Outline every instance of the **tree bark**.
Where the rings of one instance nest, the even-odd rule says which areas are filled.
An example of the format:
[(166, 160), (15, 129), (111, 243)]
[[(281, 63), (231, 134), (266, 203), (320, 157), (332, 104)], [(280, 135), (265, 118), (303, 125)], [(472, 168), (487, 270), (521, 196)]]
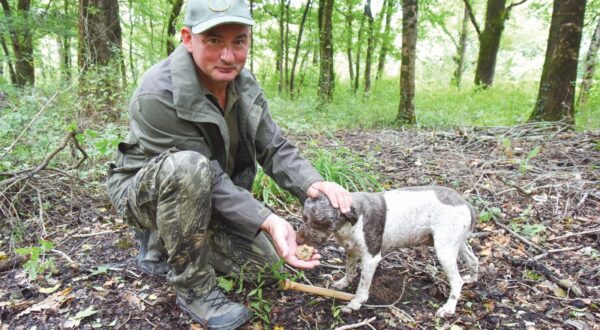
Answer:
[(171, 3), (172, 5), (167, 24), (167, 30), (166, 43), (165, 47), (166, 49), (167, 55), (171, 54), (176, 48), (176, 44), (174, 40), (177, 32), (175, 23), (181, 12), (183, 4), (183, 0), (172, 0)]
[(399, 110), (396, 119), (397, 124), (416, 124), (414, 99), (415, 93), (415, 73), (416, 51), (418, 31), (418, 0), (402, 0), (403, 11), (402, 26), (402, 55), (400, 79), (400, 99)]
[(32, 37), (33, 26), (29, 21), (31, 2), (30, 0), (19, 0), (17, 3), (16, 11), (11, 8), (7, 0), (0, 0), (5, 16), (9, 21), (8, 28), (11, 40), (15, 62), (14, 66), (16, 86), (21, 87), (28, 85), (34, 85), (35, 81), (35, 71), (33, 51), (33, 35)]
[(367, 4), (365, 6), (365, 16), (368, 21), (367, 42), (365, 65), (364, 90), (364, 97), (368, 96), (371, 88), (371, 69), (373, 53), (374, 33), (374, 19), (371, 10), (371, 0), (367, 0)]
[(465, 5), (463, 16), (461, 29), (457, 46), (457, 53), (453, 60), (456, 64), (456, 69), (453, 74), (451, 84), (457, 87), (460, 87), (464, 70), (464, 66), (465, 56), (467, 45), (467, 33), (469, 19), (469, 15), (467, 7)]
[(294, 55), (292, 63), (290, 78), (289, 91), (290, 95), (293, 99), (295, 95), (295, 77), (297, 62), (299, 57), (301, 42), (307, 17), (311, 7), (312, 0), (308, 0), (305, 6), (299, 28), (298, 35), (296, 42), (296, 47), (294, 51)]
[(392, 40), (391, 31), (391, 21), (395, 6), (396, 1), (392, 0), (384, 0), (385, 10), (386, 10), (385, 19), (385, 26), (382, 38), (376, 77), (376, 81), (382, 77), (386, 59), (390, 46), (391, 38)]
[(11, 79), (11, 83), (15, 85), (17, 84), (17, 79), (13, 64), (11, 59), (10, 52), (7, 45), (6, 41), (4, 40), (4, 36), (0, 36), (0, 41), (2, 45), (3, 50), (5, 54), (6, 62), (8, 67), (10, 79)]
[(345, 16), (346, 20), (346, 27), (344, 35), (346, 42), (346, 53), (348, 64), (349, 76), (349, 80), (352, 84), (354, 81), (354, 71), (352, 55), (353, 43), (353, 24), (354, 18), (352, 4), (352, 0), (346, 0), (347, 8), (347, 12)]
[(278, 83), (278, 94), (281, 94), (284, 88), (284, 64), (285, 34), (285, 0), (279, 0), (279, 15), (278, 19), (279, 25), (279, 43), (276, 56), (276, 64), (279, 76)]
[(552, 17), (545, 59), (537, 100), (529, 121), (564, 121), (569, 125), (574, 124), (574, 106), (575, 84), (577, 72), (577, 66), (586, 4), (586, 0), (554, 0)]
[(358, 91), (359, 86), (360, 76), (360, 64), (361, 60), (362, 48), (364, 29), (364, 24), (366, 17), (364, 14), (361, 18), (361, 21), (357, 36), (357, 47), (356, 52), (355, 69), (354, 92)]
[(333, 5), (335, 0), (320, 0), (321, 18), (321, 22), (319, 31), (320, 51), (320, 70), (318, 94), (319, 98), (322, 103), (328, 103), (333, 99), (334, 81), (333, 58), (332, 27)]
[(595, 69), (598, 50), (600, 47), (600, 18), (598, 21), (592, 37), (587, 55), (584, 64), (584, 73), (580, 87), (579, 97), (578, 100), (578, 104), (583, 104), (586, 102), (589, 95), (589, 91), (591, 87)]
[(496, 62), (502, 34), (507, 14), (505, 6), (507, 0), (487, 0), (486, 20), (484, 29), (479, 36), (480, 45), (475, 77), (475, 84), (485, 88), (493, 84)]
[(114, 118), (118, 114), (110, 112), (115, 101), (115, 96), (119, 91), (119, 73), (122, 68), (122, 41), (118, 2), (114, 0), (79, 0), (79, 20), (78, 25), (79, 35), (78, 64), (82, 72), (82, 81), (79, 86), (79, 94), (89, 101), (85, 107), (88, 111), (94, 109), (105, 113), (109, 117)]

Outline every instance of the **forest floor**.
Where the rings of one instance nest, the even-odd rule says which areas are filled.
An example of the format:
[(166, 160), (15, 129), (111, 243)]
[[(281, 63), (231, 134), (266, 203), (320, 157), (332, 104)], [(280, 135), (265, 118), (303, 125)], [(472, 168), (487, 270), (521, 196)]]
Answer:
[[(431, 248), (426, 247), (391, 251), (380, 264), (371, 287), (369, 302), (358, 311), (348, 314), (341, 312), (343, 302), (299, 292), (281, 290), (267, 272), (237, 277), (229, 296), (252, 307), (254, 319), (242, 329), (332, 329), (346, 325), (361, 329), (600, 329), (600, 133), (576, 133), (551, 127), (527, 125), (511, 128), (463, 128), (452, 130), (399, 130), (343, 131), (330, 136), (293, 136), (292, 140), (301, 148), (315, 139), (320, 147), (332, 150), (342, 145), (368, 160), (386, 189), (417, 185), (437, 184), (452, 187), (464, 194), (481, 214), (470, 243), (480, 262), (480, 278), (476, 283), (464, 285), (455, 316), (442, 319), (434, 318), (435, 311), (447, 299), (448, 285)], [(202, 329), (176, 307), (174, 292), (163, 278), (142, 274), (135, 266), (137, 247), (132, 232), (112, 211), (107, 198), (97, 184), (87, 183), (64, 171), (45, 170), (0, 186), (0, 213), (9, 216), (0, 223), (0, 329), (110, 328), (115, 329)], [(325, 287), (344, 272), (344, 251), (332, 240), (320, 249), (324, 265), (306, 272), (297, 281)], [(276, 211), (298, 227), (301, 223), (301, 209), (294, 204)], [(19, 246), (32, 246), (28, 265), (22, 256), (12, 254), (12, 243), (18, 237), (22, 242)], [(36, 241), (40, 236), (54, 245), (45, 248)], [(55, 270), (42, 275), (44, 265)], [(38, 252), (45, 255), (45, 259), (34, 260)], [(356, 280), (347, 291), (356, 290)]]

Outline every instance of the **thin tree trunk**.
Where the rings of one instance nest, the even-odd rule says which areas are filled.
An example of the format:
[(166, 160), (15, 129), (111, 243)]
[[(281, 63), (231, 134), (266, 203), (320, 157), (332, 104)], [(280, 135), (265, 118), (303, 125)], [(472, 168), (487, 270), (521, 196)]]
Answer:
[(360, 64), (361, 60), (363, 36), (364, 28), (364, 24), (366, 17), (365, 15), (362, 15), (361, 20), (360, 26), (358, 31), (357, 40), (356, 58), (355, 67), (355, 73), (354, 88), (354, 92), (357, 92), (359, 87), (360, 75)]
[(333, 97), (334, 83), (333, 58), (332, 21), (334, 0), (321, 0), (320, 2), (322, 7), (320, 28), (319, 32), (320, 48), (320, 69), (318, 95), (319, 99), (322, 103), (329, 103)]
[(374, 19), (371, 10), (371, 1), (367, 0), (367, 4), (365, 6), (365, 16), (368, 21), (367, 44), (365, 66), (364, 89), (364, 97), (368, 96), (371, 88), (371, 69), (373, 53), (374, 33)]
[(574, 124), (574, 100), (578, 58), (581, 39), (586, 2), (585, 0), (554, 0), (553, 11), (544, 65), (537, 100), (529, 121), (564, 121), (568, 124)]
[[(15, 67), (16, 85), (20, 87), (28, 85), (34, 85), (35, 81), (35, 71), (33, 53), (33, 43), (32, 34), (33, 28), (29, 21), (29, 17), (31, 4), (31, 0), (19, 0), (17, 4), (16, 13), (11, 8), (7, 0), (0, 0), (6, 18), (13, 21), (8, 26), (9, 33), (11, 38), (12, 45), (15, 62)], [(14, 23), (15, 20), (23, 21), (19, 23)]]
[(297, 40), (293, 58), (292, 65), (290, 80), (289, 89), (290, 95), (293, 100), (295, 93), (294, 89), (295, 87), (295, 77), (297, 61), (299, 56), (300, 51), (300, 47), (306, 21), (308, 14), (310, 11), (312, 0), (308, 0), (305, 6), (299, 28)]
[(289, 84), (289, 48), (289, 36), (290, 28), (289, 30), (290, 18), (290, 1), (292, 0), (288, 0), (286, 4), (285, 11), (285, 18), (286, 16), (285, 25), (285, 41), (284, 45), (285, 49), (284, 54), (285, 54), (284, 59), (284, 63), (285, 81), (284, 79), (285, 88), (287, 91)]
[(391, 21), (396, 1), (392, 0), (384, 0), (384, 4), (386, 9), (385, 20), (385, 26), (383, 34), (377, 69), (376, 80), (378, 80), (383, 76), (383, 72), (385, 65), (386, 58), (390, 47), (391, 33)]
[(416, 50), (418, 31), (418, 0), (402, 0), (403, 9), (402, 30), (402, 53), (400, 83), (400, 99), (399, 110), (396, 119), (397, 124), (412, 124), (416, 123), (414, 98), (415, 94), (415, 72)]
[(465, 56), (467, 45), (467, 32), (469, 19), (469, 15), (467, 6), (465, 5), (463, 16), (461, 29), (457, 46), (457, 53), (453, 60), (456, 64), (456, 69), (453, 74), (451, 84), (457, 87), (460, 87), (464, 70), (464, 66)]
[(5, 54), (6, 61), (8, 68), (11, 81), (12, 84), (16, 85), (17, 81), (16, 72), (15, 74), (14, 66), (11, 59), (11, 55), (5, 40), (3, 36), (0, 39), (2, 46), (3, 50)]
[(168, 55), (173, 52), (176, 46), (174, 39), (177, 32), (176, 28), (175, 23), (181, 12), (183, 4), (183, 0), (172, 0), (171, 3), (172, 5), (167, 24), (167, 29), (166, 44), (165, 46), (167, 54)]
[(284, 42), (285, 33), (284, 28), (285, 30), (285, 24), (284, 20), (285, 16), (285, 0), (279, 0), (280, 9), (279, 16), (278, 22), (279, 20), (279, 46), (277, 52), (277, 58), (276, 62), (279, 75), (278, 86), (278, 94), (281, 95), (285, 84), (284, 79), (284, 71), (283, 73), (284, 67), (283, 63), (284, 61), (284, 48), (285, 40)]
[(353, 20), (354, 18), (352, 4), (352, 0), (346, 1), (347, 6), (347, 12), (345, 16), (346, 20), (345, 33), (344, 32), (346, 43), (346, 53), (348, 64), (349, 76), (349, 80), (351, 83), (354, 82), (354, 72), (352, 55), (353, 41)]
[(135, 68), (135, 62), (133, 56), (133, 33), (134, 29), (133, 14), (133, 0), (129, 0), (128, 2), (129, 8), (129, 28), (130, 26), (129, 33), (129, 38), (128, 53), (130, 69), (132, 80), (132, 81), (136, 81), (138, 80), (137, 75), (137, 71)]
[(597, 24), (592, 37), (587, 55), (584, 64), (584, 73), (580, 87), (580, 91), (578, 100), (578, 104), (583, 104), (586, 102), (589, 95), (589, 91), (591, 87), (595, 69), (598, 50), (600, 46), (600, 19), (598, 19)]
[[(63, 35), (60, 40), (62, 48), (61, 47), (62, 57), (62, 71), (64, 75), (66, 81), (70, 81), (72, 77), (71, 66), (71, 39), (68, 35)], [(69, 0), (64, 0), (64, 13), (65, 17), (69, 17)]]

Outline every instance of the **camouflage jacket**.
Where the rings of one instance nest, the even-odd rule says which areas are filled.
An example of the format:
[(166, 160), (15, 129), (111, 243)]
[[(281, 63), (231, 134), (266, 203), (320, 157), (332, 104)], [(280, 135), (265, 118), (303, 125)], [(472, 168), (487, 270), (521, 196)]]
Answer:
[(306, 197), (305, 193), (311, 184), (322, 179), (309, 162), (300, 157), (298, 150), (283, 136), (277, 124), (272, 120), (264, 94), (254, 77), (248, 70), (244, 69), (233, 82), (238, 94), (238, 115), (240, 144), (235, 163), (235, 171), (230, 177), (224, 172), (227, 162), (229, 142), (228, 128), (220, 109), (207, 98), (208, 91), (198, 79), (192, 57), (183, 46), (179, 46), (167, 59), (155, 65), (145, 74), (130, 103), (130, 128), (125, 141), (119, 143), (116, 162), (110, 165), (107, 183), (107, 189), (114, 206), (118, 205), (126, 188), (135, 174), (151, 159), (167, 149), (192, 150), (202, 153), (210, 159), (213, 170), (213, 213), (251, 236), (257, 233), (261, 224), (271, 212), (265, 205), (253, 198), (250, 192), (257, 170), (257, 162), (262, 166), (263, 170), (281, 186), (303, 201)]

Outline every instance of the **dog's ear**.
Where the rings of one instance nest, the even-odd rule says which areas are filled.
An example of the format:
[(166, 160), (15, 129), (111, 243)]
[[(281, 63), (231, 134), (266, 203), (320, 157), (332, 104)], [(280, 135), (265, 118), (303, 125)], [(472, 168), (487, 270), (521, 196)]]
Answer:
[(358, 220), (358, 216), (356, 212), (356, 210), (352, 205), (351, 208), (349, 212), (342, 214), (348, 221), (354, 225)]

